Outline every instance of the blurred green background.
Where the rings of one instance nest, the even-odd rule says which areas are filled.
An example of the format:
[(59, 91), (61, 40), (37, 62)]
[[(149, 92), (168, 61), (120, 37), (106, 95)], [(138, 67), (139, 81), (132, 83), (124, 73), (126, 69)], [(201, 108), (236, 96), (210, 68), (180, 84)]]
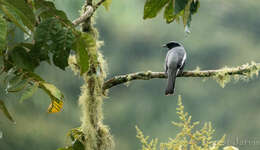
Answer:
[[(120, 74), (149, 70), (156, 71), (163, 71), (164, 58), (167, 50), (160, 48), (162, 44), (172, 40), (183, 41), (188, 54), (185, 70), (193, 70), (198, 66), (202, 69), (216, 69), (220, 67), (241, 65), (252, 60), (259, 62), (260, 54), (259, 50), (260, 44), (259, 40), (260, 36), (260, 1), (230, 0), (220, 0), (216, 1), (202, 0), (198, 13), (193, 16), (191, 36), (185, 38), (183, 24), (166, 24), (161, 13), (156, 19), (148, 20), (142, 20), (144, 0), (113, 0), (110, 11), (105, 11), (103, 7), (99, 9), (96, 19), (96, 25), (100, 32), (100, 40), (104, 40), (105, 44), (101, 49), (109, 65), (109, 77)], [(47, 109), (50, 102), (49, 97), (39, 90), (33, 97), (20, 104), (18, 100), (20, 95), (6, 94), (1, 85), (0, 98), (4, 100), (11, 113), (16, 121), (15, 125), (11, 123), (0, 112), (0, 132), (4, 135), (0, 139), (0, 150), (53, 150), (69, 144), (69, 139), (66, 135), (68, 130), (80, 126), (80, 112), (77, 101), (83, 81), (68, 68), (66, 72), (62, 71), (43, 63), (37, 71), (43, 78), (59, 87), (66, 97), (63, 111), (56, 114), (48, 114)], [(181, 94), (186, 111), (192, 114), (194, 121), (206, 122), (211, 121), (216, 131), (216, 138), (220, 138), (223, 134), (227, 135), (226, 145), (234, 145), (241, 149), (254, 150), (260, 150), (260, 82), (258, 78), (247, 81), (243, 81), (236, 83), (229, 83), (225, 88), (221, 88), (216, 82), (210, 79), (204, 82), (199, 78), (178, 78), (176, 85), (176, 94)], [(122, 85), (112, 88), (109, 93), (109, 97), (104, 102), (104, 121), (110, 128), (115, 140), (117, 150), (132, 150), (141, 148), (139, 142), (136, 138), (135, 124), (146, 134), (158, 138), (162, 141), (166, 141), (169, 137), (174, 137), (179, 130), (171, 125), (171, 121), (177, 121), (176, 110), (177, 96), (164, 96), (165, 80), (155, 79), (148, 81), (132, 81), (129, 86)], [(72, 20), (78, 17), (78, 11), (83, 4), (83, 0), (56, 0), (57, 7), (65, 11)]]

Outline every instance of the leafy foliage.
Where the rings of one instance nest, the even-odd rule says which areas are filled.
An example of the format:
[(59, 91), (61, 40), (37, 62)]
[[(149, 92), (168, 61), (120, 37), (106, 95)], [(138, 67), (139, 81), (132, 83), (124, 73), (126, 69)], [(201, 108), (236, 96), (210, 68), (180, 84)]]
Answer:
[(56, 18), (52, 17), (48, 18), (41, 23), (36, 29), (35, 36), (35, 46), (32, 50), (31, 53), (38, 57), (39, 60), (45, 60), (49, 61), (49, 54), (52, 53), (53, 55), (53, 61), (55, 65), (64, 70), (68, 65), (68, 58), (75, 37), (71, 29), (63, 27), (61, 23)]
[(39, 13), (38, 12), (37, 16), (43, 19), (51, 18), (53, 17), (57, 18), (60, 22), (61, 23), (66, 25), (67, 26), (71, 26), (72, 28), (72, 22), (71, 22), (63, 11), (56, 9), (56, 8), (53, 2), (42, 0), (38, 0), (36, 1), (35, 2), (35, 8)]
[(143, 18), (145, 19), (149, 18), (153, 18), (156, 17), (157, 13), (170, 1), (168, 0), (147, 0), (144, 7), (144, 14)]
[(166, 23), (170, 23), (174, 21), (175, 21), (179, 22), (179, 18), (182, 18), (184, 27), (185, 26), (190, 27), (191, 19), (192, 19), (192, 15), (196, 13), (199, 7), (199, 0), (146, 0), (146, 2), (144, 8), (144, 13), (143, 17), (144, 19), (156, 17), (159, 12), (165, 7), (164, 14), (164, 18), (166, 21)]
[(17, 67), (19, 69), (23, 69), (29, 71), (34, 71), (35, 68), (39, 65), (39, 61), (32, 55), (32, 53), (27, 52), (26, 48), (24, 46), (20, 45), (19, 45), (15, 47), (8, 52), (9, 54), (9, 56), (7, 60), (5, 61), (9, 61), (12, 65)]
[[(184, 112), (184, 107), (182, 103), (181, 97), (179, 95), (178, 99), (178, 103), (177, 114), (179, 116), (180, 122), (172, 122), (173, 125), (178, 127), (182, 130), (177, 134), (175, 138), (169, 138), (169, 141), (165, 143), (160, 143), (160, 150), (175, 150), (179, 149), (184, 150), (219, 150), (222, 145), (223, 147), (225, 136), (223, 136), (219, 141), (213, 140), (213, 135), (215, 131), (212, 127), (211, 123), (205, 123), (203, 127), (199, 130), (194, 128), (200, 123), (198, 122), (191, 122), (191, 116), (189, 116), (187, 112)], [(140, 141), (142, 145), (142, 150), (156, 150), (157, 148), (158, 139), (153, 139), (149, 141), (149, 136), (144, 136), (141, 130), (137, 127), (136, 126), (137, 133), (137, 137)], [(224, 150), (225, 150), (231, 147), (225, 147)]]
[[(68, 66), (68, 57), (74, 50), (77, 57), (77, 65), (79, 66), (81, 74), (86, 73), (89, 67), (89, 54), (96, 42), (94, 37), (90, 34), (81, 33), (76, 29), (63, 11), (56, 9), (56, 8), (53, 2), (45, 0), (30, 1), (16, 0), (0, 0), (0, 25), (1, 29), (0, 34), (0, 49), (3, 56), (3, 71), (6, 72), (5, 76), (5, 80), (7, 84), (6, 91), (9, 92), (15, 92), (24, 91), (20, 99), (22, 101), (31, 97), (35, 91), (39, 88), (43, 89), (50, 97), (51, 103), (48, 109), (49, 113), (58, 112), (62, 109), (64, 97), (62, 93), (53, 85), (44, 81), (41, 77), (34, 73), (34, 70), (40, 65), (43, 60), (58, 67), (63, 70)], [(7, 45), (6, 37), (9, 35), (8, 30), (12, 30), (9, 25), (14, 25), (27, 34), (29, 38), (21, 42), (14, 45)], [(111, 1), (107, 1), (105, 5), (107, 9)]]
[[(32, 8), (32, 5), (31, 5), (25, 1), (21, 0), (0, 0), (0, 4), (2, 5), (0, 8), (7, 16), (10, 20), (11, 20), (17, 25), (20, 27), (23, 25), (18, 24), (18, 23), (13, 15), (14, 15), (18, 16), (26, 27), (32, 31), (34, 30), (34, 26), (36, 21)], [(21, 29), (25, 30), (24, 28)]]

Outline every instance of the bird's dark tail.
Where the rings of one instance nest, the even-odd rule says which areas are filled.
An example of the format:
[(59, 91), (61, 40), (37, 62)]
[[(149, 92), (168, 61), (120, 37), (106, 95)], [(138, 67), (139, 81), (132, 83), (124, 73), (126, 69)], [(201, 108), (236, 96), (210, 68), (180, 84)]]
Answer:
[(175, 94), (174, 93), (175, 83), (176, 75), (176, 71), (172, 70), (168, 70), (168, 81), (167, 86), (165, 91), (165, 95)]

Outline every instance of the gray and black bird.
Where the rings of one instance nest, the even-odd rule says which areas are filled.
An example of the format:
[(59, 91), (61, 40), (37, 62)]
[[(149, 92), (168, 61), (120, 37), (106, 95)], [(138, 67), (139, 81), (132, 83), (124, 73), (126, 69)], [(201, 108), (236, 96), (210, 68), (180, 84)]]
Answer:
[(165, 95), (175, 94), (174, 93), (175, 89), (175, 81), (177, 76), (181, 74), (182, 74), (186, 59), (186, 52), (184, 48), (180, 43), (173, 41), (172, 41), (162, 46), (168, 48), (168, 50), (165, 61), (165, 72), (168, 77), (168, 81), (167, 86), (165, 91)]

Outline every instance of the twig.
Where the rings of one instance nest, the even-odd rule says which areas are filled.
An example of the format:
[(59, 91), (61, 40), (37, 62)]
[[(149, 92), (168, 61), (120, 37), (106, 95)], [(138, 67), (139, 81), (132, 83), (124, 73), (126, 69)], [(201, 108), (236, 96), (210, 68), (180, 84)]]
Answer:
[(74, 26), (77, 26), (81, 23), (88, 19), (93, 13), (94, 12), (94, 8), (91, 6), (87, 6), (86, 9), (85, 13), (81, 16), (73, 21)]
[[(256, 63), (258, 64), (244, 65), (234, 68), (227, 68), (214, 70), (194, 71), (188, 71), (184, 72), (180, 75), (177, 77), (211, 77), (215, 76), (220, 73), (224, 73), (223, 72), (227, 75), (244, 75), (247, 73), (251, 72), (251, 71), (253, 67), (260, 68), (260, 63)], [(103, 86), (104, 91), (105, 90), (118, 85), (121, 84), (134, 80), (148, 80), (156, 78), (159, 78), (163, 79), (167, 78), (167, 75), (163, 72), (154, 72), (149, 71), (145, 72), (140, 72), (123, 75), (121, 75), (113, 77), (105, 82)]]
[(78, 26), (78, 25), (86, 20), (93, 15), (93, 14), (101, 4), (105, 2), (107, 0), (100, 0), (97, 4), (93, 6), (89, 5), (86, 7), (86, 10), (84, 14), (78, 18), (73, 21), (74, 26)]
[(95, 5), (95, 9), (97, 9), (100, 5), (106, 1), (107, 0), (101, 0)]

